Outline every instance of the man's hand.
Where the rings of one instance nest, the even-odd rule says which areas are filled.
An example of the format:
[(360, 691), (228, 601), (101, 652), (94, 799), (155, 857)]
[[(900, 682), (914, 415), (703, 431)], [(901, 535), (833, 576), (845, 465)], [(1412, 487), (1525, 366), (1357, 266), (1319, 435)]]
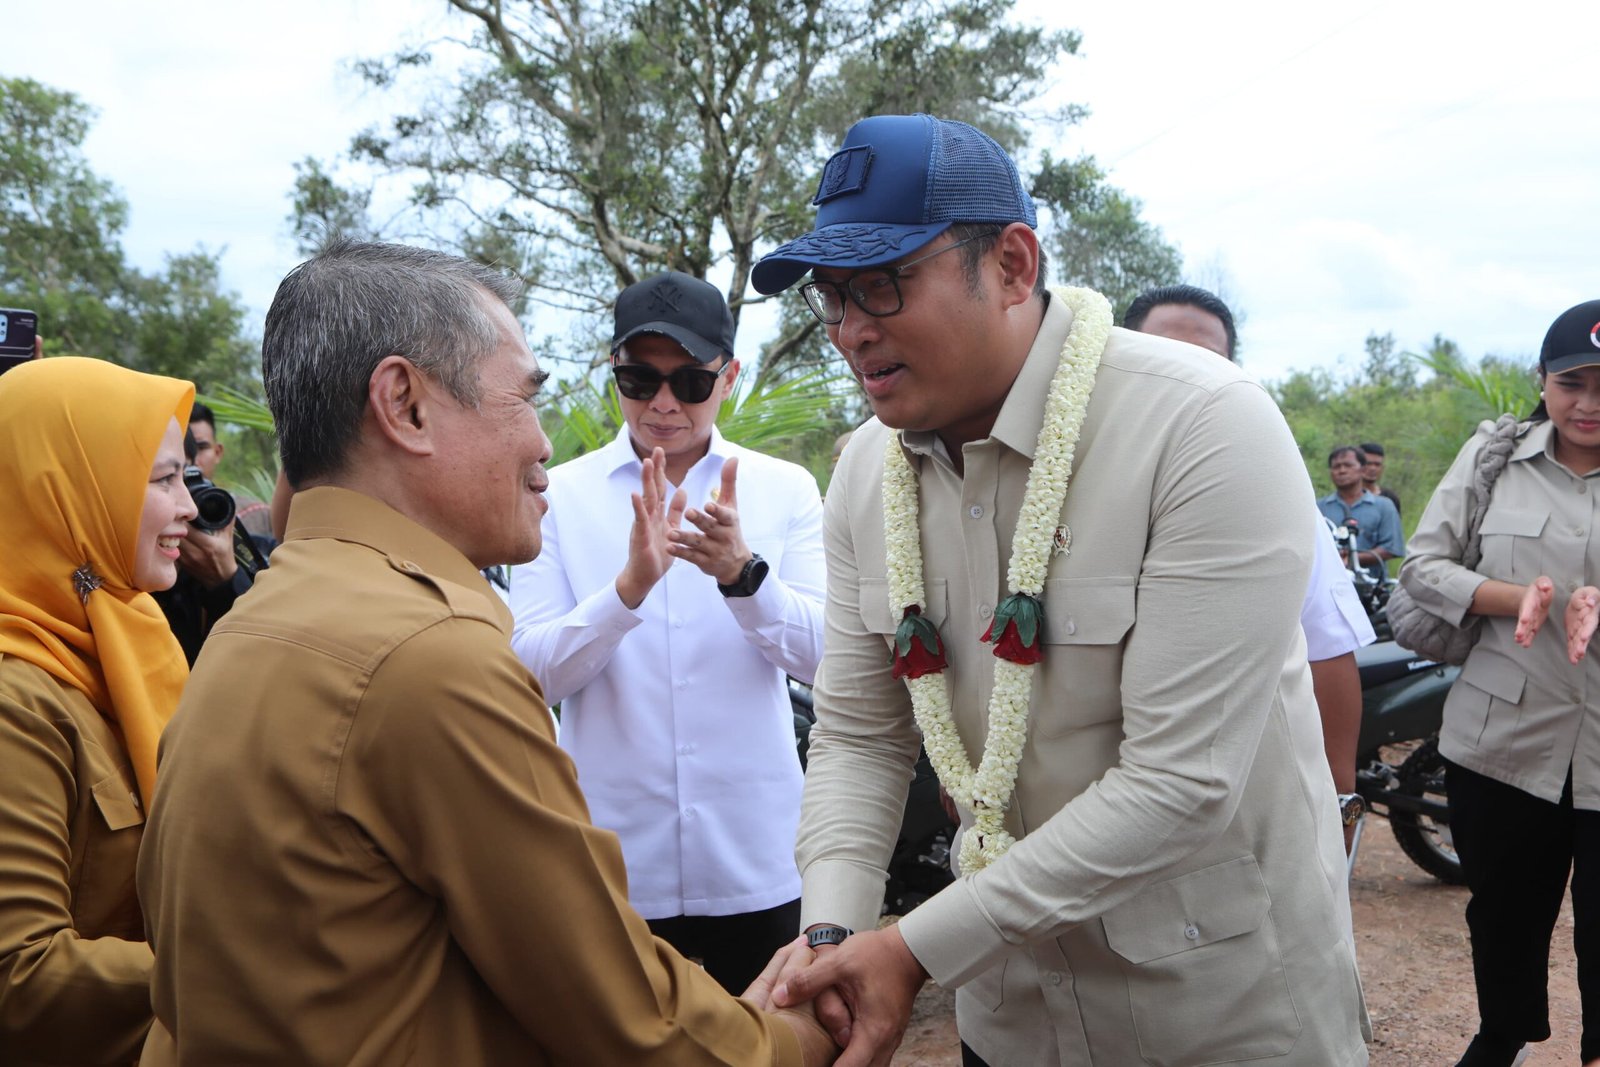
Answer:
[(1520, 647), (1529, 648), (1539, 630), (1547, 619), (1554, 595), (1554, 584), (1548, 576), (1541, 576), (1526, 588), (1519, 606), (1514, 639)]
[(690, 562), (720, 583), (726, 585), (734, 583), (752, 556), (743, 539), (737, 509), (736, 484), (737, 458), (729, 458), (722, 467), (720, 489), (715, 500), (707, 503), (704, 510), (689, 509), (684, 516), (699, 532), (676, 528), (670, 533), (672, 555)]
[(773, 988), (783, 975), (809, 965), (814, 957), (803, 935), (781, 948), (741, 996), (763, 1010), (775, 1014), (794, 1031), (801, 1045), (803, 1062), (807, 1066), (831, 1064), (838, 1056), (838, 1047), (819, 1023), (810, 1003), (791, 1008), (779, 1008), (770, 1001)]
[(190, 524), (187, 535), (178, 542), (179, 567), (205, 589), (210, 590), (232, 580), (239, 566), (234, 553), (234, 524), (231, 520), (226, 527), (214, 533), (205, 532)]
[(686, 495), (682, 489), (675, 490), (668, 502), (665, 451), (658, 447), (644, 460), (641, 475), (641, 492), (632, 494), (634, 520), (630, 532), (627, 560), (615, 583), (620, 600), (630, 609), (637, 609), (654, 585), (663, 577), (673, 561), (670, 551), (669, 535), (676, 532), (686, 505)]
[(1589, 641), (1595, 632), (1597, 623), (1600, 619), (1600, 590), (1593, 586), (1584, 586), (1573, 593), (1569, 600), (1565, 614), (1565, 624), (1570, 662), (1575, 665), (1584, 659)]
[(928, 977), (894, 926), (855, 934), (835, 949), (823, 954), (809, 967), (780, 981), (773, 994), (774, 1004), (787, 1006), (811, 1000), (828, 987), (838, 990), (852, 1018), (840, 1067), (888, 1067), (908, 1024), (914, 999)]

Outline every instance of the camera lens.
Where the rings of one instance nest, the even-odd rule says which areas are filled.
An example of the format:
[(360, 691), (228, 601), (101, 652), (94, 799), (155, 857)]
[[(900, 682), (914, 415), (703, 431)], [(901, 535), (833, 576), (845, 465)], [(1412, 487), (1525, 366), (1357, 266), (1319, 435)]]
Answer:
[(217, 532), (227, 527), (234, 519), (237, 506), (231, 494), (210, 482), (197, 467), (191, 465), (184, 470), (184, 480), (197, 509), (197, 516), (190, 522), (194, 527), (205, 532)]

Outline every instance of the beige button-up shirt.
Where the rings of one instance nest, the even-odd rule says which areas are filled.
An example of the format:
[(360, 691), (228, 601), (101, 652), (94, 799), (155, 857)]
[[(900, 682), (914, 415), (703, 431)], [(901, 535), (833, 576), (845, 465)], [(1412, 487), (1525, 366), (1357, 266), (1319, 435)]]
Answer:
[[(1362, 1008), (1350, 936), (1342, 837), (1298, 620), (1313, 549), (1312, 491), (1290, 433), (1269, 397), (1230, 365), (1175, 341), (1113, 329), (1088, 410), (1061, 523), (1071, 548), (1052, 556), (1044, 591), (1045, 643), (1008, 829), (1020, 840), (993, 865), (959, 880), (900, 921), (907, 945), (939, 984), (956, 988), (960, 1033), (982, 1057), (998, 1066), (1263, 1063), (1281, 1067), (1341, 1067), (1366, 1062)], [(891, 677), (888, 650), (896, 624), (888, 603), (880, 471), (891, 432), (873, 420), (851, 439), (826, 498), (827, 630), (797, 855), (804, 879), (803, 920), (861, 928), (875, 922), (918, 738), (905, 685)], [(1054, 300), (988, 439), (966, 445), (959, 474), (931, 435), (905, 433), (903, 445), (919, 474), (927, 609), (949, 648), (952, 713), (971, 759), (980, 756), (995, 659), (978, 640), (1002, 597), (1020, 503), (1071, 312)]]
[(331, 487), (296, 495), (287, 540), (253, 588), (213, 630), (163, 742), (158, 789), (138, 869), (156, 961), (152, 991), (156, 1016), (142, 1064), (446, 1065), (799, 1063), (798, 1045), (787, 1025), (724, 993), (705, 972), (656, 939), (628, 904), (623, 862), (615, 835), (591, 825), (570, 759), (560, 750), (538, 686), (510, 649), (511, 614), (465, 557), (435, 535), (371, 498)]
[(1593, 652), (1576, 666), (1567, 661), (1564, 616), (1569, 595), (1580, 587), (1600, 582), (1600, 472), (1578, 476), (1555, 460), (1556, 433), (1550, 422), (1540, 422), (1523, 431), (1494, 489), (1481, 528), (1482, 559), (1474, 571), (1459, 565), (1474, 501), (1470, 478), (1493, 425), (1487, 421), (1460, 452), (1422, 514), (1399, 580), (1421, 606), (1458, 625), (1465, 617), (1477, 587), (1488, 578), (1524, 585), (1543, 575), (1553, 579), (1556, 594), (1547, 621), (1528, 650), (1514, 643), (1515, 617), (1484, 617), (1478, 639), (1447, 699), (1439, 749), (1446, 757), (1470, 769), (1554, 803), (1559, 801), (1570, 767), (1575, 807), (1600, 811), (1600, 657)]
[(149, 979), (152, 962), (133, 881), (144, 816), (120, 731), (78, 690), (65, 686), (38, 666), (0, 654), (0, 1062), (12, 1066), (133, 1063), (150, 1023)]

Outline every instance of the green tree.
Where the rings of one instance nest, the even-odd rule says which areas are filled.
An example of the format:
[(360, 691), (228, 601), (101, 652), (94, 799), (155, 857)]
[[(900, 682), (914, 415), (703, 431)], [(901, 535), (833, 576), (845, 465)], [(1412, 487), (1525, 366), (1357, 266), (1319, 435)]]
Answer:
[(1183, 259), (1176, 248), (1167, 243), (1159, 228), (1139, 217), (1141, 202), (1106, 182), (1102, 170), (1088, 157), (1059, 162), (1046, 153), (1033, 184), (1034, 197), (1053, 206), (1058, 216), (1046, 246), (1052, 259), (1052, 276), (1063, 283), (1088, 286), (1102, 292), (1110, 301), (1118, 322), (1134, 298), (1147, 288), (1177, 283), (1182, 277)]
[[(1077, 33), (1024, 26), (1011, 20), (1013, 0), (631, 0), (553, 0), (547, 3), (450, 0), (472, 31), (453, 83), (430, 72), (436, 49), (412, 49), (357, 65), (370, 84), (387, 88), (418, 77), (431, 89), (419, 107), (353, 138), (351, 161), (409, 183), (413, 232), (516, 270), (530, 283), (532, 299), (599, 323), (618, 289), (657, 269), (679, 269), (703, 278), (715, 269), (728, 275), (730, 307), (741, 317), (749, 272), (760, 250), (809, 228), (818, 166), (852, 121), (866, 114), (923, 110), (973, 122), (1019, 153), (1037, 120), (1055, 129), (1079, 119), (1082, 109), (1067, 107), (1031, 121), (1026, 110), (1081, 41)], [(755, 371), (763, 381), (815, 367), (829, 357), (817, 323), (792, 300), (784, 300), (778, 330)], [(307, 160), (295, 185), (293, 224), (298, 235), (319, 236), (365, 193), (327, 188), (328, 166)], [(1078, 194), (1100, 196), (1107, 219), (1121, 226), (1138, 205), (1108, 192), (1099, 173), (1080, 191), (1054, 181), (1050, 203), (1061, 213), (1079, 207)], [(585, 363), (599, 347), (593, 336), (576, 338), (570, 349)], [(1106, 239), (1105, 262), (1128, 243)], [(1091, 228), (1095, 206), (1086, 204), (1081, 229)], [(349, 227), (371, 231), (363, 211)]]
[(38, 311), (47, 354), (76, 353), (104, 358), (141, 370), (194, 379), (203, 387), (249, 385), (256, 349), (244, 333), (244, 304), (220, 285), (219, 256), (203, 249), (169, 257), (161, 273), (146, 274), (128, 265), (120, 240), (129, 216), (126, 202), (108, 181), (93, 173), (81, 149), (95, 114), (79, 97), (26, 78), (0, 79), (0, 289), (9, 301)]

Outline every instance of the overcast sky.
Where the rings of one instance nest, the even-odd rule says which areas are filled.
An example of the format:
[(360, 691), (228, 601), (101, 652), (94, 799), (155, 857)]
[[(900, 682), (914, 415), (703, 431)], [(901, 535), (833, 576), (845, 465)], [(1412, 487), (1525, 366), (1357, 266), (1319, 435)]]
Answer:
[[(1094, 154), (1181, 250), (1199, 281), (1222, 279), (1245, 320), (1241, 336), (1247, 368), (1265, 379), (1317, 365), (1347, 372), (1359, 365), (1366, 333), (1392, 331), (1403, 348), (1420, 348), (1437, 332), (1458, 341), (1468, 354), (1532, 355), (1558, 312), (1600, 294), (1600, 84), (1594, 65), (1600, 4), (1542, 0), (1496, 5), (1400, 2), (1360, 5), (1168, 2), (1065, 5), (1056, 0), (1021, 0), (1022, 18), (1082, 30), (1082, 56), (1063, 62), (1054, 79), (1056, 99), (1089, 105), (1092, 117), (1057, 143), (1033, 147)], [(69, 7), (4, 0), (9, 75), (27, 75), (77, 93), (101, 111), (86, 148), (91, 164), (126, 195), (132, 213), (124, 244), (133, 262), (154, 270), (166, 252), (222, 248), (225, 282), (249, 304), (255, 333), (278, 279), (297, 260), (286, 226), (294, 163), (308, 155), (334, 157), (360, 127), (394, 112), (394, 102), (361, 87), (344, 63), (456, 27), (443, 0), (279, 0), (270, 6), (157, 0), (136, 4), (84, 0)], [(739, 349), (751, 355), (762, 339), (745, 330)]]

